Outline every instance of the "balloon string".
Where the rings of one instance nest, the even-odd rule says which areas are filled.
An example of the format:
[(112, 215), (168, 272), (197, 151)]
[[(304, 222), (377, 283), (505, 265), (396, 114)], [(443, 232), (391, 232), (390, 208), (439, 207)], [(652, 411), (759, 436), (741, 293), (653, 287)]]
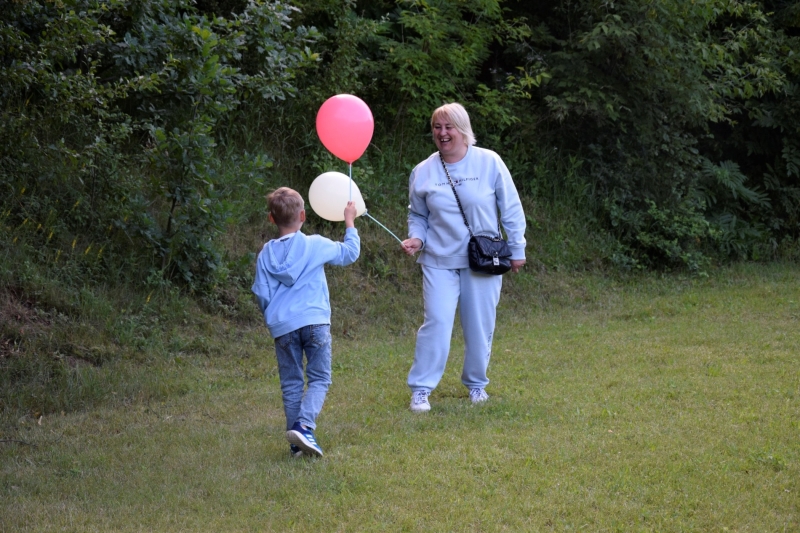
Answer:
[(349, 179), (350, 177), (349, 184), (349, 200), (352, 201), (352, 162), (350, 162), (349, 165)]
[(402, 245), (402, 241), (393, 233), (381, 223), (376, 219), (370, 215), (366, 210), (364, 214), (384, 229), (391, 235)]

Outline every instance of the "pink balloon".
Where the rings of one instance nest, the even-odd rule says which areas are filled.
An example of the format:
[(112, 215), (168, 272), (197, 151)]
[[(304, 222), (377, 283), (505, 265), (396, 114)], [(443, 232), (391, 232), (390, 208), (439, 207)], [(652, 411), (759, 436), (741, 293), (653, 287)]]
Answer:
[(371, 111), (365, 102), (353, 95), (347, 94), (340, 94), (330, 98), (323, 103), (318, 112), (316, 119), (316, 129), (321, 142), (332, 154), (350, 164), (363, 155), (371, 140), (374, 129), (374, 121)]

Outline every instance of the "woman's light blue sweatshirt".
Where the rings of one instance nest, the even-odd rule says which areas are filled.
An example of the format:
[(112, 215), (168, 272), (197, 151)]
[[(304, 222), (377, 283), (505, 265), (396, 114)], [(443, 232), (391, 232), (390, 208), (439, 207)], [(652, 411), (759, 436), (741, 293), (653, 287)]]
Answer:
[[(508, 169), (500, 157), (491, 150), (470, 146), (464, 158), (458, 162), (447, 166), (473, 234), (498, 235), (498, 209), (502, 226), (506, 233), (513, 259), (525, 259), (525, 234), (526, 222), (519, 196)], [(409, 187), (410, 210), (408, 218), (409, 238), (418, 238), (424, 243), (417, 263), (435, 268), (448, 269), (468, 268), (467, 246), (469, 233), (437, 152), (414, 168), (410, 176)]]
[(276, 338), (305, 326), (319, 324), (330, 324), (331, 311), (328, 288), (324, 270), (324, 264), (344, 266), (354, 263), (360, 255), (360, 239), (356, 228), (346, 228), (344, 242), (336, 242), (318, 235), (307, 236), (299, 232), (266, 242), (257, 259), (255, 279), (252, 289), (272, 337)]

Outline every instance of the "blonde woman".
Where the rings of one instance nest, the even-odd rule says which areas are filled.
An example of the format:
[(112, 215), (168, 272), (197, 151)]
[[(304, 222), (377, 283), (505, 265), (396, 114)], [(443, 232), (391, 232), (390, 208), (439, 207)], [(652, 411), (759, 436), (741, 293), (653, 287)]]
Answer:
[(430, 411), (429, 396), (441, 379), (448, 358), (456, 310), (459, 309), (465, 345), (462, 379), (473, 405), (486, 401), (487, 371), (491, 353), (497, 306), (500, 296), (503, 277), (472, 272), (468, 265), (467, 248), (469, 234), (445, 169), (449, 173), (466, 217), (475, 234), (497, 234), (499, 221), (505, 230), (511, 252), (511, 271), (515, 273), (525, 264), (525, 218), (517, 190), (506, 166), (495, 152), (475, 146), (476, 141), (466, 109), (458, 103), (449, 103), (435, 110), (431, 118), (432, 136), (438, 150), (412, 170), (409, 183), (408, 239), (402, 242), (403, 251), (412, 256), (418, 253), (423, 275), (424, 321), (418, 332), (413, 363), (408, 376), (408, 385), (412, 392), (410, 409), (415, 412)]

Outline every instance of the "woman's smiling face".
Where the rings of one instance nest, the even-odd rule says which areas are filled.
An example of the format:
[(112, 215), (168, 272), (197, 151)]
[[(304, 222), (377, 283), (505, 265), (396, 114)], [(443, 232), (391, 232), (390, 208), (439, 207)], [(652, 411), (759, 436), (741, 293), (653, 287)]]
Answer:
[(433, 133), (434, 141), (440, 153), (446, 162), (453, 163), (458, 161), (466, 155), (467, 149), (463, 134), (451, 123), (448, 117), (443, 115), (435, 119), (433, 123)]

